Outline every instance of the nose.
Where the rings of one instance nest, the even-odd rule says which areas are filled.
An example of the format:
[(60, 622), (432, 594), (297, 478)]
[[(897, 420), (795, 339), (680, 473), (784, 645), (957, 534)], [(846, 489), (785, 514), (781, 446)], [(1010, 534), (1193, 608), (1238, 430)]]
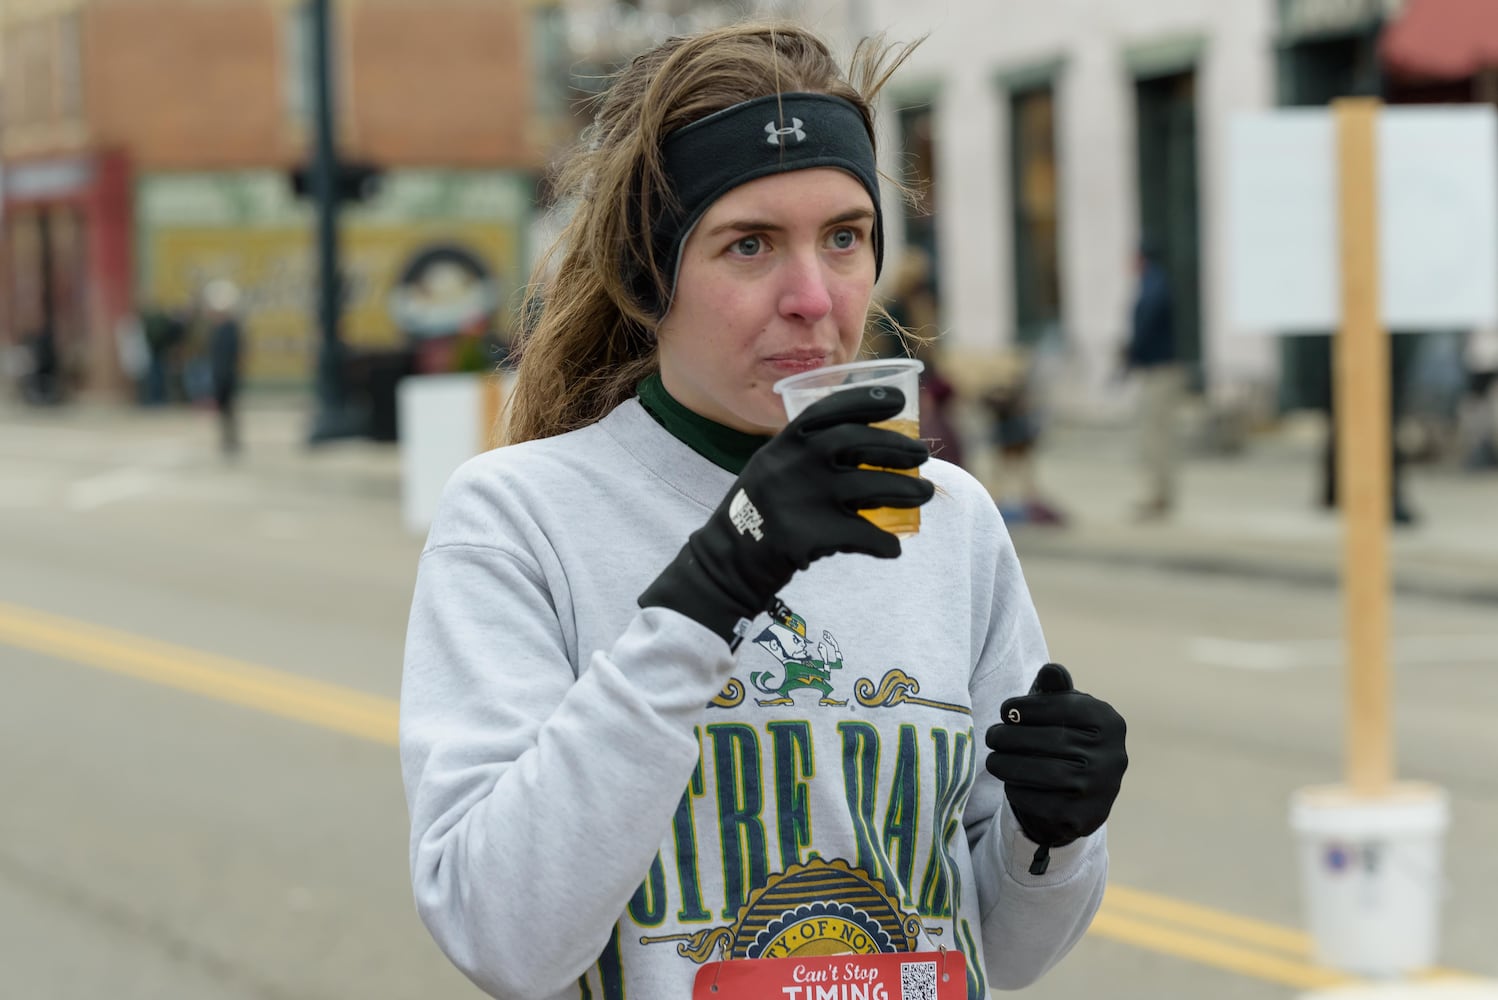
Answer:
[(824, 262), (813, 252), (788, 258), (783, 268), (780, 310), (782, 315), (808, 322), (815, 322), (828, 315), (832, 308), (832, 298)]

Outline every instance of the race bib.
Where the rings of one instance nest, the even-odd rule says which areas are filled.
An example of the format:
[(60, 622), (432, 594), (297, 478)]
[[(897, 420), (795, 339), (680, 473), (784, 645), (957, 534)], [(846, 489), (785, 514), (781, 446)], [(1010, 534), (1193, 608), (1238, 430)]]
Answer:
[(839, 955), (801, 958), (747, 959), (710, 963), (700, 968), (694, 981), (693, 1000), (967, 1000), (965, 958), (959, 951), (862, 955)]

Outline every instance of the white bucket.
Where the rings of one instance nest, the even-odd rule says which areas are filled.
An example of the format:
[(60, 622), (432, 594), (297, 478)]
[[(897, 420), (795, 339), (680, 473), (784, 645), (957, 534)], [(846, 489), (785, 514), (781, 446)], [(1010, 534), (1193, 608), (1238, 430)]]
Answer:
[(1291, 828), (1297, 833), (1308, 927), (1314, 941), (1316, 962), (1328, 967), (1364, 976), (1393, 977), (1434, 964), (1438, 947), (1440, 899), (1443, 891), (1442, 848), (1450, 813), (1445, 791), (1429, 784), (1399, 783), (1379, 797), (1360, 797), (1341, 785), (1300, 789), (1291, 799)]
[(397, 385), (397, 413), (402, 480), (402, 512), (404, 524), (413, 535), (424, 536), (429, 529), (445, 484), (459, 466), (483, 450), (481, 415), (482, 376), (472, 373), (445, 373), (403, 378)]

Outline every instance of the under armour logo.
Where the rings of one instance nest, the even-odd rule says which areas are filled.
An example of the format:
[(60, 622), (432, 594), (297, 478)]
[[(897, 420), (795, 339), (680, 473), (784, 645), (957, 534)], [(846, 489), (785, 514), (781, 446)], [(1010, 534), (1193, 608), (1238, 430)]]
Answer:
[(782, 145), (782, 136), (793, 136), (796, 143), (804, 141), (806, 137), (803, 127), (804, 123), (801, 119), (793, 117), (791, 127), (777, 127), (774, 121), (766, 122), (765, 129), (767, 136), (767, 144)]

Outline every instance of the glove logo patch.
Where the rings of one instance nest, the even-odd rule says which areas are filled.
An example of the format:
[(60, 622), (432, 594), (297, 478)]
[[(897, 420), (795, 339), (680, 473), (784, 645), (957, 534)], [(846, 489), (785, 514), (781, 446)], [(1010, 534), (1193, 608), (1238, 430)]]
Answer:
[(1012, 724), (1018, 724), (1021, 720), (1021, 715), (1018, 709), (1012, 707), (1006, 714), (1006, 721)]
[(731, 522), (740, 534), (748, 534), (758, 541), (763, 541), (763, 517), (748, 497), (744, 490), (740, 489), (730, 502), (729, 513)]

